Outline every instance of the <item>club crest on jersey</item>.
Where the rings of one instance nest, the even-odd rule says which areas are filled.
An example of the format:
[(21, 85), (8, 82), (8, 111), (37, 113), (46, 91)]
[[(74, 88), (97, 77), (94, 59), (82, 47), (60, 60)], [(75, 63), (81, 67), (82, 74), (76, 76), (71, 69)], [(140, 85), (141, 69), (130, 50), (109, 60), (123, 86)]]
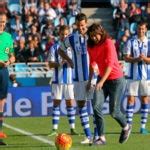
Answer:
[(5, 53), (7, 53), (8, 54), (10, 49), (8, 48), (10, 47), (6, 47), (5, 49)]
[(71, 51), (71, 47), (69, 47), (68, 46), (67, 51)]

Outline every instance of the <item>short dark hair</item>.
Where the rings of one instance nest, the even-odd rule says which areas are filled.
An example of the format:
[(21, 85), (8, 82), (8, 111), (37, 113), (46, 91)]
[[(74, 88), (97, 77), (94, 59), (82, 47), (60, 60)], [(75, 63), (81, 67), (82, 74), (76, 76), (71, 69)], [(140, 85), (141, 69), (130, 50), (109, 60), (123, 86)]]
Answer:
[(59, 32), (61, 32), (65, 30), (71, 30), (68, 28), (70, 27), (66, 25), (62, 25), (61, 27), (60, 25)]
[(87, 17), (84, 13), (80, 13), (78, 14), (77, 14), (76, 18), (76, 22), (82, 21), (83, 20), (87, 21)]
[(138, 23), (138, 27), (141, 26), (145, 25), (147, 29), (148, 26), (148, 23), (143, 21), (141, 21)]

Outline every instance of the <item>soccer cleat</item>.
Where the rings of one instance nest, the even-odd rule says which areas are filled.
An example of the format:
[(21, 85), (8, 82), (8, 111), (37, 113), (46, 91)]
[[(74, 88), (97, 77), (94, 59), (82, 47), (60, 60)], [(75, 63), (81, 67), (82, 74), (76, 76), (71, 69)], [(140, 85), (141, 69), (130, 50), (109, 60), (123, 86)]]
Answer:
[(47, 135), (50, 136), (58, 135), (57, 131), (54, 129), (53, 129), (50, 134)]
[(7, 144), (5, 142), (1, 141), (0, 142), (0, 146), (6, 146)]
[(74, 129), (71, 129), (70, 132), (71, 135), (79, 135), (79, 133), (76, 133), (78, 132)]
[(126, 130), (122, 129), (119, 140), (119, 143), (125, 143), (128, 139), (131, 132), (132, 127), (130, 125), (129, 128)]
[(7, 138), (7, 135), (5, 133), (1, 132), (0, 133), (0, 139)]
[(99, 136), (94, 136), (93, 141), (93, 143), (99, 139)]
[(99, 139), (96, 140), (92, 143), (95, 145), (106, 145), (106, 141), (103, 141), (103, 140), (99, 138)]
[(149, 131), (147, 129), (143, 128), (141, 128), (140, 131), (141, 134), (145, 135), (149, 134)]
[(81, 140), (81, 144), (87, 144), (91, 145), (93, 142), (93, 140), (89, 138), (86, 137), (82, 142)]

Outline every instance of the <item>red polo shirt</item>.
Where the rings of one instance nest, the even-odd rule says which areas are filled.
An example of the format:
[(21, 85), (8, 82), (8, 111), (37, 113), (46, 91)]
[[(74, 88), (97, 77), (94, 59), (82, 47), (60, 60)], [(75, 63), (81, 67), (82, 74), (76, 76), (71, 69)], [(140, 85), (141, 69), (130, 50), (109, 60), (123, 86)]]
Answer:
[(108, 80), (119, 79), (117, 78), (123, 77), (123, 73), (118, 61), (117, 55), (114, 43), (113, 42), (111, 39), (107, 38), (102, 44), (98, 44), (92, 47), (88, 47), (88, 49), (90, 60), (90, 65), (91, 65), (95, 62), (97, 63), (99, 70), (99, 74), (101, 78), (104, 75), (105, 71), (108, 66), (112, 68), (112, 70), (108, 78)]

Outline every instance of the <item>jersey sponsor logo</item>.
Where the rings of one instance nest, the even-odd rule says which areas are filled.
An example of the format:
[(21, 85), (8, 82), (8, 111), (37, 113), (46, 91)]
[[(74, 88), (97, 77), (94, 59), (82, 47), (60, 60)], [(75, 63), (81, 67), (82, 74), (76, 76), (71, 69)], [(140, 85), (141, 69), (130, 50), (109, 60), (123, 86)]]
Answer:
[(9, 54), (9, 49), (10, 51), (9, 47), (6, 47), (5, 49), (5, 53), (8, 54)]

